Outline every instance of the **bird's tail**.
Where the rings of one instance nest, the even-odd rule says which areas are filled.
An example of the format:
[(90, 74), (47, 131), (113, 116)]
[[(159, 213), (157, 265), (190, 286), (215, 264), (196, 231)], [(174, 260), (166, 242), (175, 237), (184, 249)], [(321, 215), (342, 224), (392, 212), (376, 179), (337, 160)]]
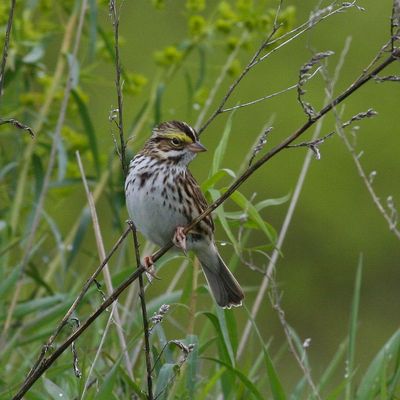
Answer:
[(197, 255), (212, 293), (218, 305), (224, 308), (230, 308), (233, 306), (241, 306), (244, 295), (243, 291), (239, 284), (222, 259), (217, 250), (214, 244), (211, 244), (212, 251), (204, 252), (198, 252)]

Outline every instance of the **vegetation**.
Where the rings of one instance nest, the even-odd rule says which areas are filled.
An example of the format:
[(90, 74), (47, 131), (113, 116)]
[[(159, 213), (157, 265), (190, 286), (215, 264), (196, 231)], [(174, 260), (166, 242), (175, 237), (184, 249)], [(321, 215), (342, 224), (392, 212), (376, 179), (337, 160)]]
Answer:
[[(373, 149), (382, 154), (386, 186), (375, 185), (376, 171), (366, 172), (360, 153), (369, 147), (358, 131), (370, 124), (373, 129), (397, 129), (398, 77), (400, 2), (383, 1), (386, 25), (378, 25), (355, 65), (349, 40), (333, 43), (331, 37), (345, 21), (354, 21), (354, 31), (361, 14), (376, 16), (360, 1), (310, 4), (248, 0), (210, 1), (200, 0), (116, 2), (85, 0), (58, 1), (13, 1), (0, 3), (0, 33), (4, 49), (0, 74), (0, 287), (1, 310), (0, 357), (0, 398), (53, 399), (347, 399), (395, 399), (400, 397), (400, 334), (396, 302), (387, 306), (385, 325), (363, 330), (374, 306), (362, 297), (363, 277), (371, 275), (369, 247), (376, 246), (382, 266), (372, 279), (381, 282), (378, 299), (397, 293), (399, 232), (395, 202), (399, 169), (387, 160), (397, 160), (389, 137)], [(140, 258), (155, 251), (126, 220), (123, 186), (127, 160), (142, 146), (154, 125), (166, 119), (184, 119), (197, 129), (210, 154), (198, 157), (192, 166), (214, 213), (218, 241), (226, 260), (246, 291), (244, 307), (224, 311), (213, 304), (196, 260), (166, 248), (156, 251), (157, 280), (146, 279)], [(343, 142), (348, 160), (344, 171), (336, 160), (327, 166), (347, 176), (356, 171), (345, 196), (352, 199), (360, 193), (351, 186), (356, 180), (362, 188), (362, 204), (369, 202), (359, 228), (371, 241), (363, 242), (342, 219), (338, 234), (324, 221), (341, 218), (336, 210), (340, 183), (327, 182), (322, 175), (309, 191), (304, 183), (314, 159), (334, 157)], [(324, 292), (334, 282), (347, 288), (333, 297), (342, 313), (330, 312)], [(310, 262), (332, 266), (330, 258), (337, 268), (324, 268), (323, 280), (306, 268)], [(377, 125), (375, 104), (384, 104), (388, 117)], [(294, 214), (303, 188), (310, 204)], [(329, 352), (313, 341), (329, 337)], [(291, 262), (290, 274), (280, 270), (286, 258)], [(307, 230), (313, 223), (314, 237), (307, 245)], [(374, 238), (374, 229), (382, 240), (380, 248)], [(348, 258), (344, 251), (349, 247), (355, 252)], [(313, 325), (306, 329), (301, 320), (311, 321)], [(272, 157), (286, 165), (273, 166)], [(358, 95), (372, 86), (369, 96)], [(331, 31), (319, 35), (325, 24)], [(352, 214), (355, 204), (345, 203)], [(317, 329), (321, 321), (329, 326)], [(364, 220), (373, 221), (373, 229)]]

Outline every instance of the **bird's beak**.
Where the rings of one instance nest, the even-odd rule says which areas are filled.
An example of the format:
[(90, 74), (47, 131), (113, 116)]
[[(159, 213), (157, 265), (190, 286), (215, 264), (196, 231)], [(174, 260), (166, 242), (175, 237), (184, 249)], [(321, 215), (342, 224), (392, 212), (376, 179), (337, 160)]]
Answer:
[(190, 151), (194, 152), (194, 153), (207, 151), (207, 150), (201, 143), (197, 141), (197, 142), (192, 143), (187, 146), (187, 147)]

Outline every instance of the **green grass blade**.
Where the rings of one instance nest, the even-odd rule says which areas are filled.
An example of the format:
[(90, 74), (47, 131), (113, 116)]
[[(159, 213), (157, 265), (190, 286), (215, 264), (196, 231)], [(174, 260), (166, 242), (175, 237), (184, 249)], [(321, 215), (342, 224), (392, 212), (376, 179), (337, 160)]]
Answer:
[(62, 182), (66, 175), (67, 166), (68, 162), (68, 158), (66, 149), (64, 145), (64, 142), (61, 138), (57, 143), (57, 166), (58, 164), (57, 173), (57, 180), (58, 182)]
[(277, 234), (274, 228), (269, 224), (265, 222), (255, 207), (245, 196), (238, 191), (235, 191), (231, 196), (231, 198), (238, 206), (242, 208), (261, 230), (262, 230), (272, 243), (276, 243)]
[(201, 184), (201, 188), (203, 192), (205, 192), (214, 187), (216, 183), (226, 176), (230, 176), (235, 179), (236, 175), (232, 170), (223, 168), (225, 169), (223, 169), (218, 170), (215, 174), (212, 175)]
[(226, 341), (226, 337), (227, 333), (223, 331), (220, 324), (220, 320), (215, 315), (210, 312), (204, 312), (200, 314), (207, 316), (206, 317), (209, 319), (218, 335), (218, 341), (222, 350), (221, 355), (225, 362), (232, 366), (234, 365), (234, 358), (233, 351), (230, 345), (229, 336)]
[(252, 324), (255, 332), (257, 336), (262, 347), (262, 351), (263, 351), (266, 368), (271, 390), (274, 400), (285, 400), (286, 396), (284, 390), (277, 373), (274, 365), (272, 359), (269, 354), (268, 349), (257, 326), (248, 309), (245, 307), (248, 317)]
[(338, 349), (334, 355), (334, 356), (325, 370), (318, 384), (317, 388), (319, 393), (321, 393), (328, 383), (333, 376), (337, 369), (341, 364), (343, 358), (346, 352), (348, 344), (348, 343), (347, 339), (345, 341), (341, 343)]
[(225, 317), (225, 313), (230, 311), (228, 310), (224, 311), (226, 310), (219, 308), (221, 307), (217, 307), (216, 310), (218, 321), (219, 321), (220, 333), (222, 333), (222, 337), (228, 351), (230, 360), (231, 360), (231, 365), (235, 365), (235, 358), (232, 344), (231, 342), (230, 331), (228, 331), (228, 327), (227, 322)]
[(185, 345), (194, 344), (194, 348), (189, 355), (187, 361), (186, 360), (187, 366), (187, 376), (186, 387), (189, 394), (190, 398), (194, 397), (197, 380), (197, 377), (199, 365), (198, 354), (199, 356), (199, 343), (197, 335), (188, 335), (185, 341)]
[(290, 193), (280, 198), (279, 198), (268, 199), (261, 201), (253, 206), (255, 207), (257, 211), (261, 211), (263, 209), (267, 207), (281, 205), (285, 203), (290, 199), (291, 195)]
[(234, 113), (231, 113), (228, 119), (221, 137), (221, 139), (218, 146), (215, 151), (213, 159), (213, 161), (211, 169), (210, 176), (213, 176), (220, 168), (222, 161), (223, 158), (226, 152), (229, 137), (231, 132), (232, 124), (232, 120)]
[(45, 377), (44, 379), (43, 377), (43, 384), (46, 391), (50, 396), (51, 399), (55, 400), (64, 399), (68, 399), (70, 398), (64, 390), (59, 386), (49, 379)]
[(303, 398), (304, 392), (307, 386), (307, 380), (304, 376), (302, 377), (301, 377), (297, 384), (295, 386), (291, 394), (289, 399), (292, 400), (297, 400)]
[(88, 207), (85, 207), (82, 212), (80, 218), (79, 225), (71, 245), (71, 250), (68, 257), (66, 261), (66, 270), (71, 265), (75, 257), (79, 252), (80, 247), (82, 243), (90, 221), (91, 220), (90, 213)]
[[(217, 216), (220, 223), (228, 237), (234, 248), (236, 253), (240, 255), (240, 250), (239, 244), (226, 219), (223, 205), (222, 205), (216, 209), (215, 212)], [(218, 190), (214, 189), (209, 189), (208, 193), (209, 192), (211, 196), (213, 201), (215, 201), (219, 196), (220, 198), (220, 193)]]
[(94, 59), (96, 49), (97, 33), (97, 12), (98, 14), (97, 5), (97, 1), (95, 0), (89, 0), (89, 33), (88, 38), (89, 36), (88, 54), (89, 62), (92, 62)]
[(41, 159), (38, 155), (34, 154), (33, 153), (32, 160), (33, 172), (35, 179), (35, 196), (36, 202), (38, 201), (43, 184), (44, 176), (44, 172), (43, 165)]
[(5, 279), (0, 282), (0, 298), (3, 299), (10, 289), (15, 287), (15, 284), (18, 279), (20, 275), (22, 265), (17, 266), (19, 267), (14, 267), (10, 275)]
[(198, 90), (203, 84), (205, 78), (206, 72), (207, 63), (206, 62), (206, 55), (207, 53), (203, 46), (199, 45), (197, 49), (198, 49), (199, 57), (199, 66), (198, 70), (199, 70), (198, 76), (195, 87), (195, 90)]
[(356, 275), (354, 291), (350, 317), (349, 344), (348, 348), (347, 361), (347, 372), (346, 370), (347, 381), (345, 395), (346, 400), (352, 400), (352, 382), (354, 374), (354, 365), (356, 346), (356, 340), (357, 326), (359, 305), (361, 288), (362, 268), (363, 260), (360, 254)]
[(233, 349), (233, 352), (236, 356), (238, 345), (238, 331), (237, 327), (236, 314), (234, 310), (224, 309), (223, 312), (224, 314), (227, 331), (229, 335), (230, 340), (232, 349)]
[(204, 359), (215, 362), (216, 363), (224, 367), (235, 374), (249, 391), (251, 393), (252, 393), (254, 398), (261, 400), (265, 400), (264, 396), (262, 396), (256, 387), (247, 377), (244, 373), (225, 362), (224, 361), (209, 357), (204, 357)]
[(203, 389), (197, 397), (198, 400), (205, 400), (209, 398), (210, 398), (209, 394), (213, 388), (217, 383), (220, 379), (222, 374), (226, 372), (226, 368), (222, 367), (222, 368), (217, 369), (217, 371), (213, 374), (211, 378), (207, 379), (207, 382)]
[(157, 126), (162, 120), (162, 103), (163, 95), (165, 90), (165, 86), (162, 82), (157, 86), (156, 95), (154, 106), (154, 122)]
[[(398, 355), (400, 351), (400, 328), (393, 335), (384, 345), (375, 357), (368, 368), (361, 381), (356, 393), (356, 400), (368, 400), (373, 399), (378, 395), (381, 390), (381, 382), (383, 370), (388, 362), (393, 359), (395, 354)], [(395, 376), (399, 374), (399, 366), (397, 363), (397, 371), (395, 371)]]
[(156, 382), (156, 391), (154, 397), (158, 400), (166, 400), (168, 396), (168, 387), (176, 373), (179, 367), (175, 363), (171, 364), (172, 363), (165, 363), (161, 368), (158, 375)]
[[(234, 356), (229, 337), (225, 327), (221, 326), (221, 320), (213, 314), (209, 312), (201, 313), (206, 316), (211, 322), (213, 324), (214, 328), (218, 335), (217, 345), (220, 357), (226, 365), (234, 366)], [(229, 398), (235, 385), (235, 376), (229, 368), (226, 373), (222, 375), (221, 380), (222, 391), (225, 398)]]
[(121, 360), (121, 356), (115, 363), (111, 369), (107, 374), (99, 389), (97, 394), (96, 395), (96, 400), (104, 400), (115, 399), (115, 395), (114, 397), (113, 392), (114, 387), (119, 375), (118, 373), (119, 367)]
[(85, 134), (87, 135), (90, 148), (92, 154), (97, 176), (101, 175), (100, 174), (100, 161), (95, 130), (94, 126), (90, 117), (88, 109), (84, 101), (77, 90), (72, 90), (71, 93), (74, 100), (77, 106), (78, 110), (84, 130)]

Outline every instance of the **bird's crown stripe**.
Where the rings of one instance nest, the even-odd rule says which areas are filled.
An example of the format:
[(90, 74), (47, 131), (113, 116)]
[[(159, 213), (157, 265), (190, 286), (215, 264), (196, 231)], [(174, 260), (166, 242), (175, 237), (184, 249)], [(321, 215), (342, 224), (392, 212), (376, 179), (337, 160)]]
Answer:
[(189, 143), (193, 143), (193, 139), (186, 134), (187, 133), (172, 132), (170, 133), (163, 133), (162, 136), (166, 138), (172, 139), (175, 138), (181, 140), (182, 142)]

